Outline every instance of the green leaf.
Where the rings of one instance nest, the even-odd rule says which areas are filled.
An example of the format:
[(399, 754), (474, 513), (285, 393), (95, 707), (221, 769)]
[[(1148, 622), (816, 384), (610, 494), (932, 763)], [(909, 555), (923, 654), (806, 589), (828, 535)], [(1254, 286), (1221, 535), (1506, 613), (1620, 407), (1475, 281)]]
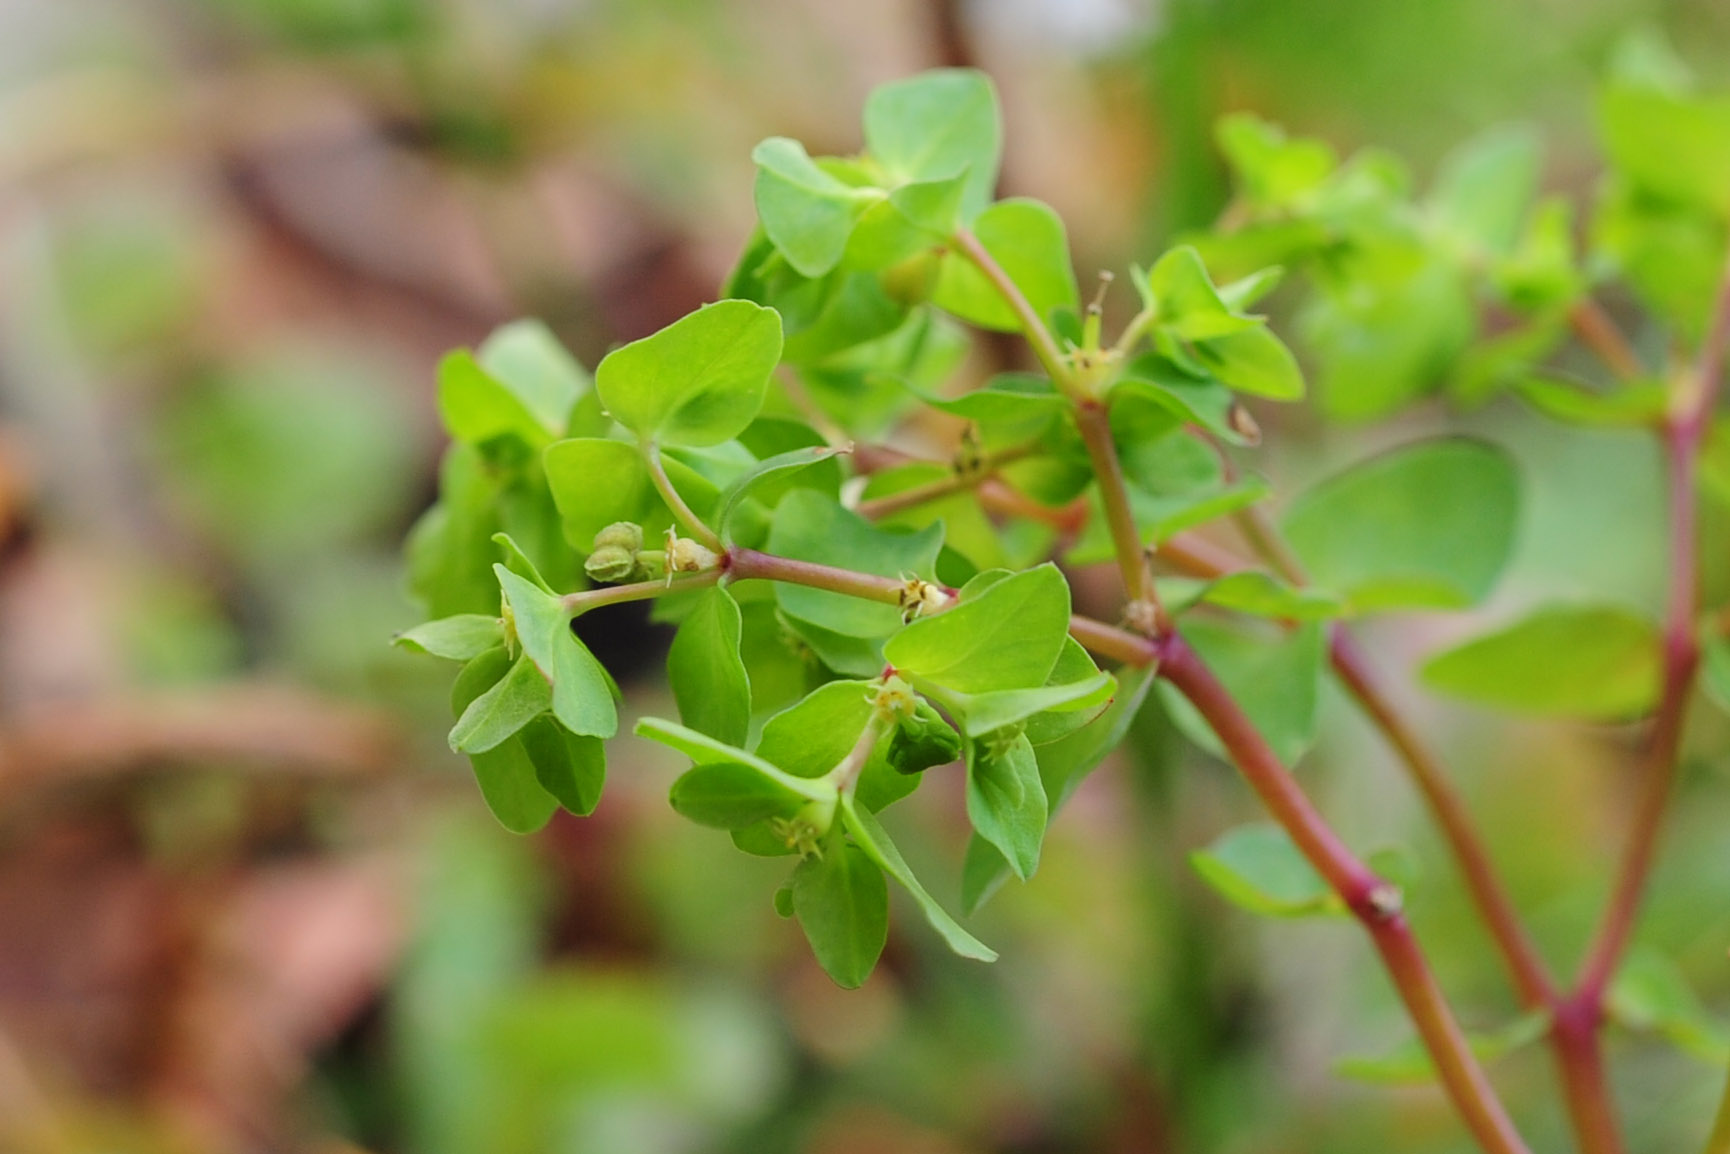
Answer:
[(1022, 425), (1033, 431), (1063, 411), (1069, 404), (1048, 378), (1025, 373), (1005, 373), (994, 376), (983, 386), (952, 397), (942, 397), (909, 387), (910, 391), (926, 404), (943, 412), (983, 425)]
[[(482, 796), (494, 816), (506, 829), (519, 834), (531, 833), (544, 826), (559, 803), (540, 784), (534, 767), (518, 737), (512, 736), (490, 750), (469, 756)], [(451, 706), (456, 717), (466, 715), (473, 703), (516, 669), (502, 645), (468, 663), (458, 676), (452, 690)]]
[(667, 675), (684, 724), (730, 744), (743, 744), (749, 728), (751, 700), (749, 680), (740, 653), (742, 622), (739, 607), (726, 590), (717, 587), (704, 591), (681, 624), (667, 655)]
[(591, 815), (598, 803), (605, 780), (605, 744), (600, 738), (571, 734), (549, 716), (542, 716), (535, 719), (522, 729), (516, 738), (532, 766), (535, 777), (543, 789), (569, 811), (579, 816)]
[(1669, 390), (1663, 382), (1645, 381), (1621, 385), (1608, 391), (1598, 392), (1571, 381), (1551, 378), (1531, 378), (1514, 384), (1514, 393), (1539, 413), (1563, 423), (1591, 427), (1633, 427), (1652, 426), (1662, 420), (1668, 406)]
[(1605, 147), (1613, 166), (1642, 190), (1658, 198), (1709, 211), (1721, 217), (1730, 214), (1730, 96), (1703, 97), (1619, 84), (1609, 87), (1600, 98), (1599, 119)]
[[(1247, 620), (1225, 621), (1189, 616), (1179, 622), (1179, 632), (1238, 701), (1258, 731), (1287, 765), (1296, 763), (1314, 740), (1318, 719), (1318, 704), (1326, 647), (1324, 630), (1314, 621), (1285, 632), (1266, 623)], [(1163, 681), (1158, 691), (1174, 723), (1190, 740), (1216, 756), (1229, 760), (1209, 727), (1191, 705)]]
[(1259, 442), (1259, 431), (1241, 414), (1229, 389), (1213, 378), (1198, 378), (1182, 371), (1157, 354), (1145, 354), (1129, 363), (1109, 394), (1114, 407), (1131, 397), (1160, 408), (1179, 421), (1205, 430), (1232, 444), (1251, 445)]
[(1000, 752), (991, 752), (983, 741), (969, 741), (966, 800), (968, 817), (976, 833), (1003, 853), (1015, 875), (1025, 881), (1036, 871), (1048, 819), (1048, 804), (1033, 748), (1024, 734)]
[(966, 931), (944, 910), (920, 883), (875, 817), (851, 799), (842, 798), (841, 812), (845, 828), (859, 846), (882, 870), (910, 893), (930, 924), (956, 954), (971, 959), (988, 962), (996, 961), (997, 954)]
[(950, 178), (904, 184), (870, 207), (859, 217), (841, 261), (846, 268), (884, 271), (885, 284), (893, 296), (913, 304), (924, 298), (922, 291), (903, 292), (899, 281), (910, 274), (915, 285), (926, 280), (936, 269), (934, 248), (947, 242), (961, 218), (966, 184), (966, 173)]
[(970, 217), (991, 201), (1000, 162), (1002, 132), (995, 90), (985, 73), (969, 69), (938, 69), (877, 87), (866, 99), (863, 115), (866, 148), (896, 184), (950, 177), (966, 172), (964, 205)]
[[(644, 527), (646, 541), (653, 541), (673, 520), (652, 480), (639, 447), (625, 442), (602, 438), (572, 438), (549, 445), (542, 457), (550, 494), (558, 511), (566, 541), (582, 555), (591, 551), (596, 533), (616, 522), (632, 522)], [(715, 484), (675, 457), (665, 454), (662, 461), (674, 488), (698, 515), (706, 517), (718, 498)]]
[(1227, 609), (1262, 617), (1298, 621), (1330, 619), (1344, 615), (1348, 607), (1342, 599), (1332, 593), (1308, 587), (1294, 587), (1265, 572), (1257, 570), (1241, 570), (1205, 584), (1196, 600)]
[[(828, 773), (850, 753), (872, 715), (873, 684), (858, 680), (829, 681), (765, 722), (755, 752), (798, 778), (816, 778)], [(895, 771), (888, 761), (886, 742), (880, 741), (860, 772), (855, 793), (866, 808), (876, 811), (910, 793), (919, 782)]]
[(1251, 306), (1276, 289), (1284, 280), (1285, 271), (1283, 267), (1276, 265), (1260, 269), (1228, 284), (1219, 286), (1217, 290), (1219, 297), (1229, 310), (1238, 312)]
[(466, 443), (477, 444), (515, 435), (532, 448), (541, 448), (563, 431), (565, 414), (560, 412), (547, 421), (509, 387), (482, 367), (467, 350), (458, 350), (445, 356), (438, 367), (438, 407), (442, 420), (453, 438)]
[(498, 506), (502, 483), (473, 446), (457, 443), (450, 447), (440, 467), (440, 499), (413, 525), (406, 546), (409, 588), (429, 616), (437, 618), (466, 613), (497, 612), (497, 586), (491, 572), (490, 537), (501, 528)]
[(839, 451), (824, 445), (789, 450), (760, 461), (731, 483), (721, 494), (716, 504), (715, 527), (724, 541), (731, 541), (735, 519), (746, 500), (771, 487), (773, 482), (786, 479), (786, 475), (835, 457)]
[[(1083, 779), (1096, 768), (1111, 751), (1121, 744), (1155, 681), (1154, 670), (1146, 668), (1119, 671), (1117, 692), (1108, 707), (1086, 725), (1048, 743), (1036, 743), (1035, 752), (1048, 798), (1054, 811), (1068, 799)], [(1030, 723), (1028, 732), (1031, 741), (1036, 727)]]
[(570, 629), (571, 614), (560, 599), (498, 564), (494, 570), (515, 619), (515, 628), (524, 653), (551, 684), (551, 710), (565, 728), (580, 736), (610, 738), (617, 730), (617, 717), (611, 684), (603, 668)]
[(1325, 142), (1309, 138), (1289, 138), (1283, 129), (1250, 114), (1238, 113), (1221, 119), (1216, 128), (1216, 137), (1243, 195), (1255, 206), (1267, 208), (1292, 208), (1304, 206), (1337, 168), (1337, 156)]
[(756, 765), (726, 761), (718, 761), (697, 765), (676, 780), (669, 795), (672, 807), (683, 816), (699, 824), (727, 830), (740, 829), (772, 817), (792, 817), (808, 802), (807, 796), (790, 788), (783, 779), (765, 774)]
[(640, 718), (635, 729), (636, 735), (660, 742), (687, 755), (698, 765), (728, 763), (741, 765), (807, 800), (819, 801), (834, 797), (835, 787), (829, 783), (814, 781), (792, 775), (758, 755), (720, 741), (684, 726), (653, 717)]
[(608, 413), (642, 440), (668, 445), (713, 446), (736, 436), (750, 424), (762, 406), (769, 377), (781, 357), (781, 322), (777, 312), (744, 300), (724, 300), (703, 307), (650, 336), (612, 351), (596, 370), (596, 389)]
[(1661, 643), (1655, 626), (1644, 616), (1613, 606), (1559, 605), (1541, 608), (1513, 624), (1430, 658), (1422, 668), (1422, 681), (1432, 689), (1474, 703), (1521, 712), (1611, 721), (1631, 719), (1650, 711), (1658, 699), (1661, 681)]
[(763, 140), (751, 154), (756, 167), (755, 204), (765, 233), (791, 265), (804, 277), (819, 277), (832, 270), (839, 261), (860, 214), (870, 203), (873, 191), (851, 187), (814, 163), (801, 143), (781, 136)]
[[(1373, 1057), (1345, 1057), (1335, 1062), (1334, 1070), (1339, 1076), (1368, 1084), (1400, 1086), (1428, 1084), (1436, 1080), (1436, 1070), (1421, 1039), (1413, 1038), (1387, 1054)], [(1467, 1033), (1467, 1044), (1480, 1062), (1488, 1064), (1510, 1053), (1540, 1041), (1550, 1030), (1550, 1015), (1545, 1011), (1533, 1011), (1520, 1016), (1491, 1033)]]
[(1230, 830), (1207, 848), (1191, 853), (1191, 864), (1205, 881), (1229, 901), (1250, 912), (1267, 916), (1294, 917), (1343, 913), (1343, 904), (1280, 827), (1270, 823), (1255, 823)]
[(1116, 684), (1111, 674), (1096, 671), (1079, 680), (1024, 689), (1011, 689), (972, 694), (938, 690), (942, 704), (962, 721), (965, 729), (971, 735), (980, 735), (1027, 720), (1041, 714), (1068, 713), (1083, 715), (1085, 711), (1104, 704), (1110, 699)]
[(1730, 1058), (1730, 1030), (1707, 1011), (1674, 961), (1650, 948), (1641, 947), (1633, 951), (1619, 969), (1608, 992), (1607, 1007), (1612, 1018), (1627, 1029), (1659, 1033), (1684, 1052), (1720, 1069)]
[[(978, 217), (972, 228), (981, 244), (1023, 294), (1036, 314), (1049, 323), (1054, 310), (1079, 308), (1079, 297), (1063, 222), (1052, 209), (1038, 201), (1016, 198), (995, 203)], [(1016, 333), (1022, 329), (1020, 319), (991, 281), (961, 254), (952, 252), (943, 259), (930, 303), (963, 320), (985, 328)]]
[(1028, 716), (1025, 728), (1029, 741), (1036, 747), (1055, 741), (1092, 722), (1108, 706), (1116, 688), (1116, 678), (1100, 693), (1096, 682), (1101, 672), (1093, 658), (1071, 635), (1067, 640), (1047, 680), (1046, 687), (1064, 687), (1078, 690), (1092, 683), (1094, 687), (1055, 707)]
[(1625, 179), (1610, 179), (1599, 199), (1589, 238), (1593, 256), (1622, 276), (1647, 307), (1678, 331), (1684, 341), (1698, 341), (1705, 331), (1721, 273), (1727, 236), (1726, 221), (1701, 210), (1654, 198)]
[(479, 347), (476, 358), (482, 367), (517, 398), (543, 428), (557, 436), (565, 435), (574, 404), (592, 389), (592, 379), (543, 322), (533, 318), (514, 321), (495, 330)]
[(1466, 143), (1449, 156), (1443, 164), (1429, 198), (1429, 210), (1438, 229), (1461, 245), (1468, 257), (1482, 253), (1506, 253), (1513, 249), (1537, 189), (1542, 155), (1536, 135), (1528, 126), (1507, 126), (1494, 129)]
[(1143, 278), (1138, 276), (1138, 287), (1146, 286), (1144, 295), (1154, 300), (1157, 310), (1156, 324), (1182, 340), (1193, 341), (1208, 340), (1255, 328), (1262, 323), (1260, 319), (1239, 314), (1227, 305), (1214, 285), (1200, 255), (1193, 246), (1184, 245), (1168, 251)]
[[(517, 660), (488, 688), (474, 697), (463, 711), (449, 735), (449, 746), (455, 752), (482, 753), (499, 745), (549, 708), (552, 699), (547, 680), (526, 656)], [(481, 656), (473, 664), (485, 661), (487, 669), (494, 665), (487, 654)]]
[(1351, 250), (1320, 296), (1311, 301), (1299, 321), (1317, 365), (1322, 408), (1329, 417), (1343, 421), (1368, 421), (1389, 415), (1439, 387), (1459, 354), (1469, 346), (1477, 330), (1477, 309), (1458, 265), (1413, 242), (1388, 240)]
[[(882, 530), (824, 495), (806, 489), (789, 493), (777, 508), (768, 541), (768, 550), (777, 555), (891, 578), (909, 574), (932, 580), (943, 531), (939, 524), (917, 532)], [(880, 642), (901, 626), (900, 610), (894, 605), (871, 602), (839, 593), (786, 583), (775, 584), (775, 597), (789, 624), (832, 669), (866, 678), (882, 671)]]
[(517, 543), (509, 534), (501, 532), (493, 535), (492, 540), (503, 557), (503, 565), (505, 569), (528, 582), (545, 594), (553, 595), (551, 586), (543, 577), (534, 563)]
[(998, 581), (976, 596), (966, 597), (942, 614), (919, 619), (894, 636), (884, 647), (885, 659), (917, 684), (928, 684), (959, 693), (972, 694), (1042, 686), (1053, 668), (1066, 639), (1070, 612), (1068, 584), (1054, 565), (1046, 564)]
[(1285, 536), (1317, 586), (1342, 594), (1356, 612), (1401, 608), (1460, 608), (1478, 603), (1488, 595), (1512, 553), (1519, 515), (1519, 475), (1509, 454), (1492, 444), (1463, 438), (1440, 438), (1409, 444), (1365, 461), (1321, 482), (1296, 498), (1281, 521)]
[(1721, 709), (1730, 712), (1730, 640), (1714, 631), (1702, 639), (1702, 660), (1701, 677), (1704, 688)]
[[(1043, 745), (1036, 741), (1034, 750), (1049, 808), (1053, 815), (1068, 799), (1080, 783), (1122, 741), (1156, 679), (1151, 667), (1123, 671), (1118, 693), (1106, 710), (1083, 726)], [(969, 842), (963, 868), (962, 891), (963, 909), (971, 915), (1013, 875), (1008, 861), (994, 846), (975, 835)], [(1036, 729), (1037, 718), (1027, 726), (1030, 740)]]
[(1279, 337), (1262, 324), (1193, 343), (1189, 354), (1208, 372), (1235, 391), (1279, 401), (1296, 401), (1306, 395), (1303, 374), (1292, 354)]
[(422, 624), (396, 635), (394, 643), (437, 657), (466, 662), (503, 643), (502, 623), (499, 618), (478, 614), (461, 614)]
[(820, 856), (807, 857), (796, 867), (792, 877), (792, 907), (820, 965), (840, 987), (848, 989), (858, 988), (870, 975), (886, 942), (888, 923), (888, 891), (883, 871), (861, 847), (834, 837)]

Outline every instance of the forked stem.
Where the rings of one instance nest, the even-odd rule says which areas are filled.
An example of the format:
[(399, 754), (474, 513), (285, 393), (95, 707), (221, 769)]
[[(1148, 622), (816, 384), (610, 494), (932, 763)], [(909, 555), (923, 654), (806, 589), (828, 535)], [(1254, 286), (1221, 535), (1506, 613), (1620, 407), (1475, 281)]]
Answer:
[(691, 533), (692, 537), (714, 552), (720, 552), (723, 547), (718, 535), (692, 510), (674, 486), (666, 471), (659, 447), (651, 442), (642, 446), (642, 452), (650, 476), (655, 487), (678, 521)]

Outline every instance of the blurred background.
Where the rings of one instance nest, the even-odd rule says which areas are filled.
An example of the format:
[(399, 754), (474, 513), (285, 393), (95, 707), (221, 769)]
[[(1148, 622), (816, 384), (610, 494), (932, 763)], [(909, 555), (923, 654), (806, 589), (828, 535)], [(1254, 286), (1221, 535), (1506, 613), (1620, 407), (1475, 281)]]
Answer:
[[(673, 766), (638, 742), (617, 741), (601, 812), (519, 840), (497, 828), (445, 740), (450, 670), (388, 645), (418, 615), (401, 590), (400, 541), (436, 492), (435, 358), (522, 314), (543, 317), (586, 364), (711, 298), (752, 225), (750, 147), (772, 133), (805, 139), (814, 154), (855, 151), (859, 104), (874, 84), (937, 64), (978, 64), (995, 76), (1009, 125), (1004, 190), (1049, 200), (1068, 221), (1081, 275), (1154, 258), (1172, 233), (1211, 221), (1227, 200), (1212, 121), (1245, 108), (1349, 150), (1373, 142), (1406, 155), (1425, 179), (1448, 148), (1495, 122), (1536, 123), (1548, 142), (1544, 184), (1588, 204), (1597, 168), (1592, 93), (1609, 53), (1630, 31), (1662, 32), (1711, 84), (1730, 84), (1730, 9), (1717, 0), (1305, 0), (732, 0), (0, 0), (0, 1150), (24, 1152), (979, 1154), (1464, 1150), (1465, 1135), (1435, 1090), (1361, 1087), (1335, 1075), (1335, 1058), (1395, 1048), (1407, 1035), (1391, 993), (1351, 925), (1255, 923), (1202, 889), (1184, 857), (1255, 808), (1229, 768), (1187, 749), (1151, 705), (1128, 748), (1064, 812), (1037, 880), (997, 897), (977, 927), (1004, 955), (991, 969), (951, 958), (921, 926), (897, 923), (878, 974), (854, 994), (833, 988), (769, 900), (782, 869), (674, 817), (663, 801)], [(1382, 664), (1451, 760), (1550, 956), (1569, 966), (1596, 910), (1622, 823), (1628, 733), (1503, 722), (1424, 699), (1408, 682), (1410, 660), (1473, 623), (1423, 618), (1377, 627)], [(1257, 466), (1288, 486), (1415, 432), (1461, 422), (1514, 446), (1532, 475), (1523, 553), (1496, 610), (1558, 589), (1656, 606), (1661, 595), (1655, 458), (1638, 436), (1555, 432), (1505, 404), (1461, 419), (1424, 409), (1378, 430), (1325, 430), (1304, 412), (1257, 411), (1274, 446)], [(1403, 832), (1422, 867), (1413, 916), (1467, 1022), (1492, 1028), (1516, 1011), (1449, 868), (1380, 746), (1339, 702), (1304, 777), (1359, 845)], [(1724, 766), (1694, 766), (1643, 935), (1717, 1004), (1730, 996), (1730, 863)], [(1635, 1150), (1678, 1149), (1705, 1129), (1722, 1073), (1648, 1039), (1621, 1035), (1612, 1046)], [(630, 606), (594, 639), (636, 711), (667, 713), (658, 646)], [(958, 874), (958, 781), (922, 791), (898, 835), (938, 878)], [(1567, 1149), (1541, 1051), (1496, 1067), (1538, 1150)]]

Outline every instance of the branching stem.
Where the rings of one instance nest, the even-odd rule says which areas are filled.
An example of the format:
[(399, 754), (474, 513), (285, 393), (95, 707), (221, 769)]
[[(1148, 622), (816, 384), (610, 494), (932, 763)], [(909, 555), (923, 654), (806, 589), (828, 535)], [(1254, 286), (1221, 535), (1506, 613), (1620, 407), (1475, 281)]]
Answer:
[(1036, 454), (1041, 446), (1036, 442), (1011, 447), (988, 455), (971, 468), (953, 470), (951, 475), (900, 491), (860, 502), (855, 511), (868, 519), (876, 520), (980, 486), (1004, 466)]
[(1497, 1097), (1446, 1002), (1390, 887), (1353, 854), (1330, 828), (1230, 694), (1180, 638), (1169, 638), (1159, 672), (1198, 709), (1269, 811), (1369, 933), (1431, 1057), (1446, 1090), (1482, 1148), (1492, 1154), (1517, 1154), (1527, 1149)]
[(723, 547), (718, 535), (692, 510), (675, 488), (666, 472), (659, 447), (651, 443), (643, 445), (643, 456), (654, 485), (678, 521), (691, 533), (693, 538), (712, 550), (719, 553)]

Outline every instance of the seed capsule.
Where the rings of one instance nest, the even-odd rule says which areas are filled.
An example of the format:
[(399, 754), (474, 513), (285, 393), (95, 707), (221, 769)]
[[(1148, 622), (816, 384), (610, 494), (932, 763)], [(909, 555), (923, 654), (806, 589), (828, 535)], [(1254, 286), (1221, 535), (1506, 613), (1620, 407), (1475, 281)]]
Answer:
[(587, 575), (593, 580), (600, 583), (616, 583), (628, 580), (639, 568), (636, 551), (620, 545), (607, 545), (595, 549), (585, 561), (584, 568)]

